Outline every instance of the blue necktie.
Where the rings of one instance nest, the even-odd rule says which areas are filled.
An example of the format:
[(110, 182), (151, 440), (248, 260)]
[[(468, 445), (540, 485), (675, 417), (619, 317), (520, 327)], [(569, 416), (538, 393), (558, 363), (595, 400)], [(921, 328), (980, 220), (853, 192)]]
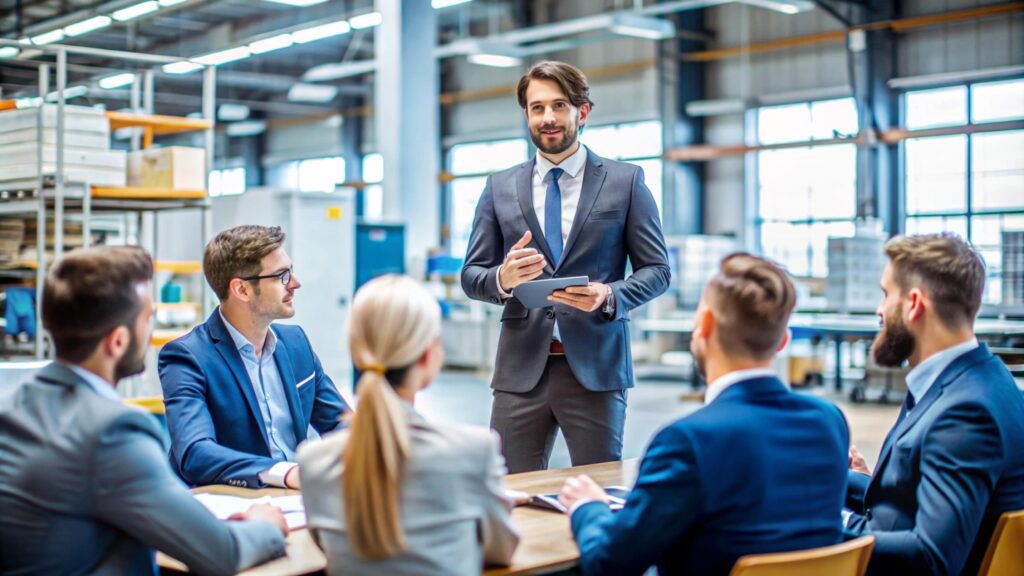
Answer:
[(558, 168), (552, 168), (549, 173), (551, 177), (547, 189), (545, 204), (545, 219), (544, 234), (552, 256), (552, 268), (557, 267), (563, 251), (561, 220), (561, 194), (558, 180), (564, 170)]

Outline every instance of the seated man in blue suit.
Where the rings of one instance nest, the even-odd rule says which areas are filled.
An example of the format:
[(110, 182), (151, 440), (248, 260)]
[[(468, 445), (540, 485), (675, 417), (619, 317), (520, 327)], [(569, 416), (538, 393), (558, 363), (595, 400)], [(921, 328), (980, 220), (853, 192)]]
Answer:
[(896, 424), (884, 442), (873, 477), (855, 448), (851, 448), (848, 504), (856, 512), (845, 521), (849, 538), (872, 533), (876, 539), (868, 573), (879, 574), (976, 574), (999, 516), (1006, 511), (1024, 509), (1024, 401), (1005, 365), (974, 337), (973, 326), (982, 298), (986, 270), (981, 257), (965, 242), (956, 236), (945, 234), (893, 238), (884, 249), (890, 261), (881, 280), (883, 299), (877, 312), (884, 324), (871, 349), (877, 364), (898, 367), (906, 360), (912, 368), (907, 377), (908, 394)]
[(570, 510), (572, 530), (579, 547), (582, 572), (588, 575), (639, 575), (655, 564), (661, 574), (726, 575), (742, 555), (798, 550), (831, 545), (841, 541), (840, 517), (846, 481), (848, 434), (845, 418), (835, 406), (806, 395), (793, 393), (771, 371), (774, 354), (788, 342), (787, 323), (796, 303), (794, 287), (785, 272), (765, 259), (742, 253), (725, 257), (716, 276), (707, 284), (697, 314), (690, 348), (698, 367), (709, 383), (704, 408), (663, 428), (653, 439), (641, 461), (637, 480), (622, 511), (612, 513), (603, 490), (585, 475), (567, 480), (559, 499)]
[(309, 426), (321, 434), (339, 427), (347, 406), (330, 378), (325, 373), (303, 330), (299, 326), (272, 324), (274, 320), (294, 317), (293, 297), (300, 284), (293, 273), (291, 261), (283, 247), (285, 235), (280, 227), (240, 226), (220, 233), (206, 246), (203, 265), (207, 281), (221, 302), (205, 323), (161, 349), (158, 365), (172, 444), (171, 458), (184, 480), (195, 485), (219, 483), (245, 487), (280, 486), (298, 488), (298, 473), (294, 463), (296, 448), (306, 437)]

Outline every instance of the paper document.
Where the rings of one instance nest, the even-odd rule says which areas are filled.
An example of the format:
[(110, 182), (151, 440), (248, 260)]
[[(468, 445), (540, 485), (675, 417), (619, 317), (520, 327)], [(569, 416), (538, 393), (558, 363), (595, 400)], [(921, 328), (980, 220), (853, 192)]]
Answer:
[(295, 529), (305, 527), (306, 523), (306, 517), (303, 502), (301, 495), (294, 495), (274, 497), (249, 498), (227, 495), (206, 493), (193, 496), (218, 518), (224, 520), (237, 513), (245, 512), (251, 505), (259, 503), (267, 503), (280, 508), (284, 515), (289, 529)]

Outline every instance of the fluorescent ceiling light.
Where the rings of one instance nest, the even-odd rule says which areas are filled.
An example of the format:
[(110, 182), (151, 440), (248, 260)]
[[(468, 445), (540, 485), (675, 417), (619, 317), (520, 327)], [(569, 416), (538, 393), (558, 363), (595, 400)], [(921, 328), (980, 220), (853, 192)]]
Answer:
[(522, 59), (518, 57), (498, 54), (480, 53), (467, 56), (467, 60), (474, 64), (496, 67), (501, 67), (505, 68), (518, 66), (522, 64)]
[(30, 98), (26, 98), (16, 99), (15, 102), (16, 108), (19, 109), (30, 108), (39, 106), (42, 102), (42, 99), (39, 97), (32, 97)]
[(298, 7), (303, 7), (310, 6), (322, 3), (327, 0), (268, 0), (275, 3)]
[(738, 0), (741, 2), (748, 5), (778, 12), (789, 15), (792, 15), (813, 10), (815, 6), (814, 2), (807, 0)]
[(182, 3), (187, 0), (158, 0), (160, 7), (168, 7), (177, 5)]
[(71, 37), (75, 37), (109, 26), (112, 21), (110, 17), (106, 16), (96, 16), (85, 20), (65, 27), (64, 32)]
[(10, 46), (4, 46), (0, 48), (0, 59), (5, 59), (12, 58), (16, 56), (20, 53), (20, 49), (16, 47)]
[(54, 30), (35, 36), (31, 38), (32, 43), (36, 45), (43, 45), (59, 41), (64, 39), (65, 35), (64, 31), (60, 29)]
[(208, 65), (216, 66), (244, 59), (251, 56), (251, 50), (246, 46), (241, 46), (207, 54), (197, 57), (191, 59), (192, 62)]
[(675, 36), (675, 27), (673, 23), (667, 20), (628, 13), (619, 13), (614, 16), (610, 28), (611, 32), (621, 35), (654, 40), (663, 40)]
[(347, 21), (342, 20), (312, 27), (294, 32), (291, 35), (294, 42), (301, 44), (311, 42), (325, 38), (344, 34), (349, 32), (351, 28)]
[(366, 60), (360, 61), (340, 63), (330, 63), (319, 65), (309, 69), (303, 74), (302, 79), (309, 82), (335, 80), (355, 76), (376, 71), (376, 60)]
[(296, 83), (289, 91), (287, 97), (289, 101), (323, 103), (328, 102), (334, 99), (338, 92), (337, 86), (302, 83)]
[(202, 65), (187, 61), (181, 61), (163, 65), (162, 70), (167, 73), (172, 74), (187, 74), (202, 69)]
[(217, 112), (217, 119), (225, 121), (238, 121), (247, 119), (250, 114), (250, 108), (244, 105), (228, 103), (220, 106)]
[(378, 26), (383, 22), (383, 18), (381, 12), (372, 12), (357, 16), (349, 19), (349, 23), (353, 29), (363, 29)]
[(113, 12), (112, 17), (119, 22), (131, 20), (138, 17), (158, 10), (160, 7), (156, 0), (150, 0)]
[(472, 0), (432, 0), (431, 3), (432, 8), (436, 9), (440, 9), (461, 4), (468, 2)]
[[(84, 96), (88, 93), (88, 87), (80, 85), (78, 86), (69, 87), (64, 90), (64, 97), (65, 101), (74, 98)], [(48, 94), (46, 100), (50, 102), (56, 102), (58, 99), (58, 91), (53, 91)]]
[(98, 82), (100, 88), (108, 90), (132, 84), (135, 80), (135, 75), (131, 73), (123, 73), (101, 78)]
[(261, 54), (275, 50), (289, 47), (293, 45), (294, 41), (291, 34), (281, 34), (268, 38), (255, 41), (249, 44), (249, 48), (252, 54)]
[(23, 37), (18, 40), (19, 45), (20, 44), (27, 45), (31, 45), (32, 43), (31, 39), (27, 37)]
[(253, 121), (235, 122), (227, 125), (226, 132), (229, 137), (239, 137), (254, 136), (263, 133), (266, 129), (266, 121)]

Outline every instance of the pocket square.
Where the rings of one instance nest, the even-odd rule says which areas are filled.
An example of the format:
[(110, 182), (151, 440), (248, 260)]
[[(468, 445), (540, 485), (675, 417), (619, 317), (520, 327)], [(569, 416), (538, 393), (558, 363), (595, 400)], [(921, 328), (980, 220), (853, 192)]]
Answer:
[(315, 375), (315, 371), (309, 375), (309, 376), (297, 383), (296, 388), (300, 388), (314, 379)]

